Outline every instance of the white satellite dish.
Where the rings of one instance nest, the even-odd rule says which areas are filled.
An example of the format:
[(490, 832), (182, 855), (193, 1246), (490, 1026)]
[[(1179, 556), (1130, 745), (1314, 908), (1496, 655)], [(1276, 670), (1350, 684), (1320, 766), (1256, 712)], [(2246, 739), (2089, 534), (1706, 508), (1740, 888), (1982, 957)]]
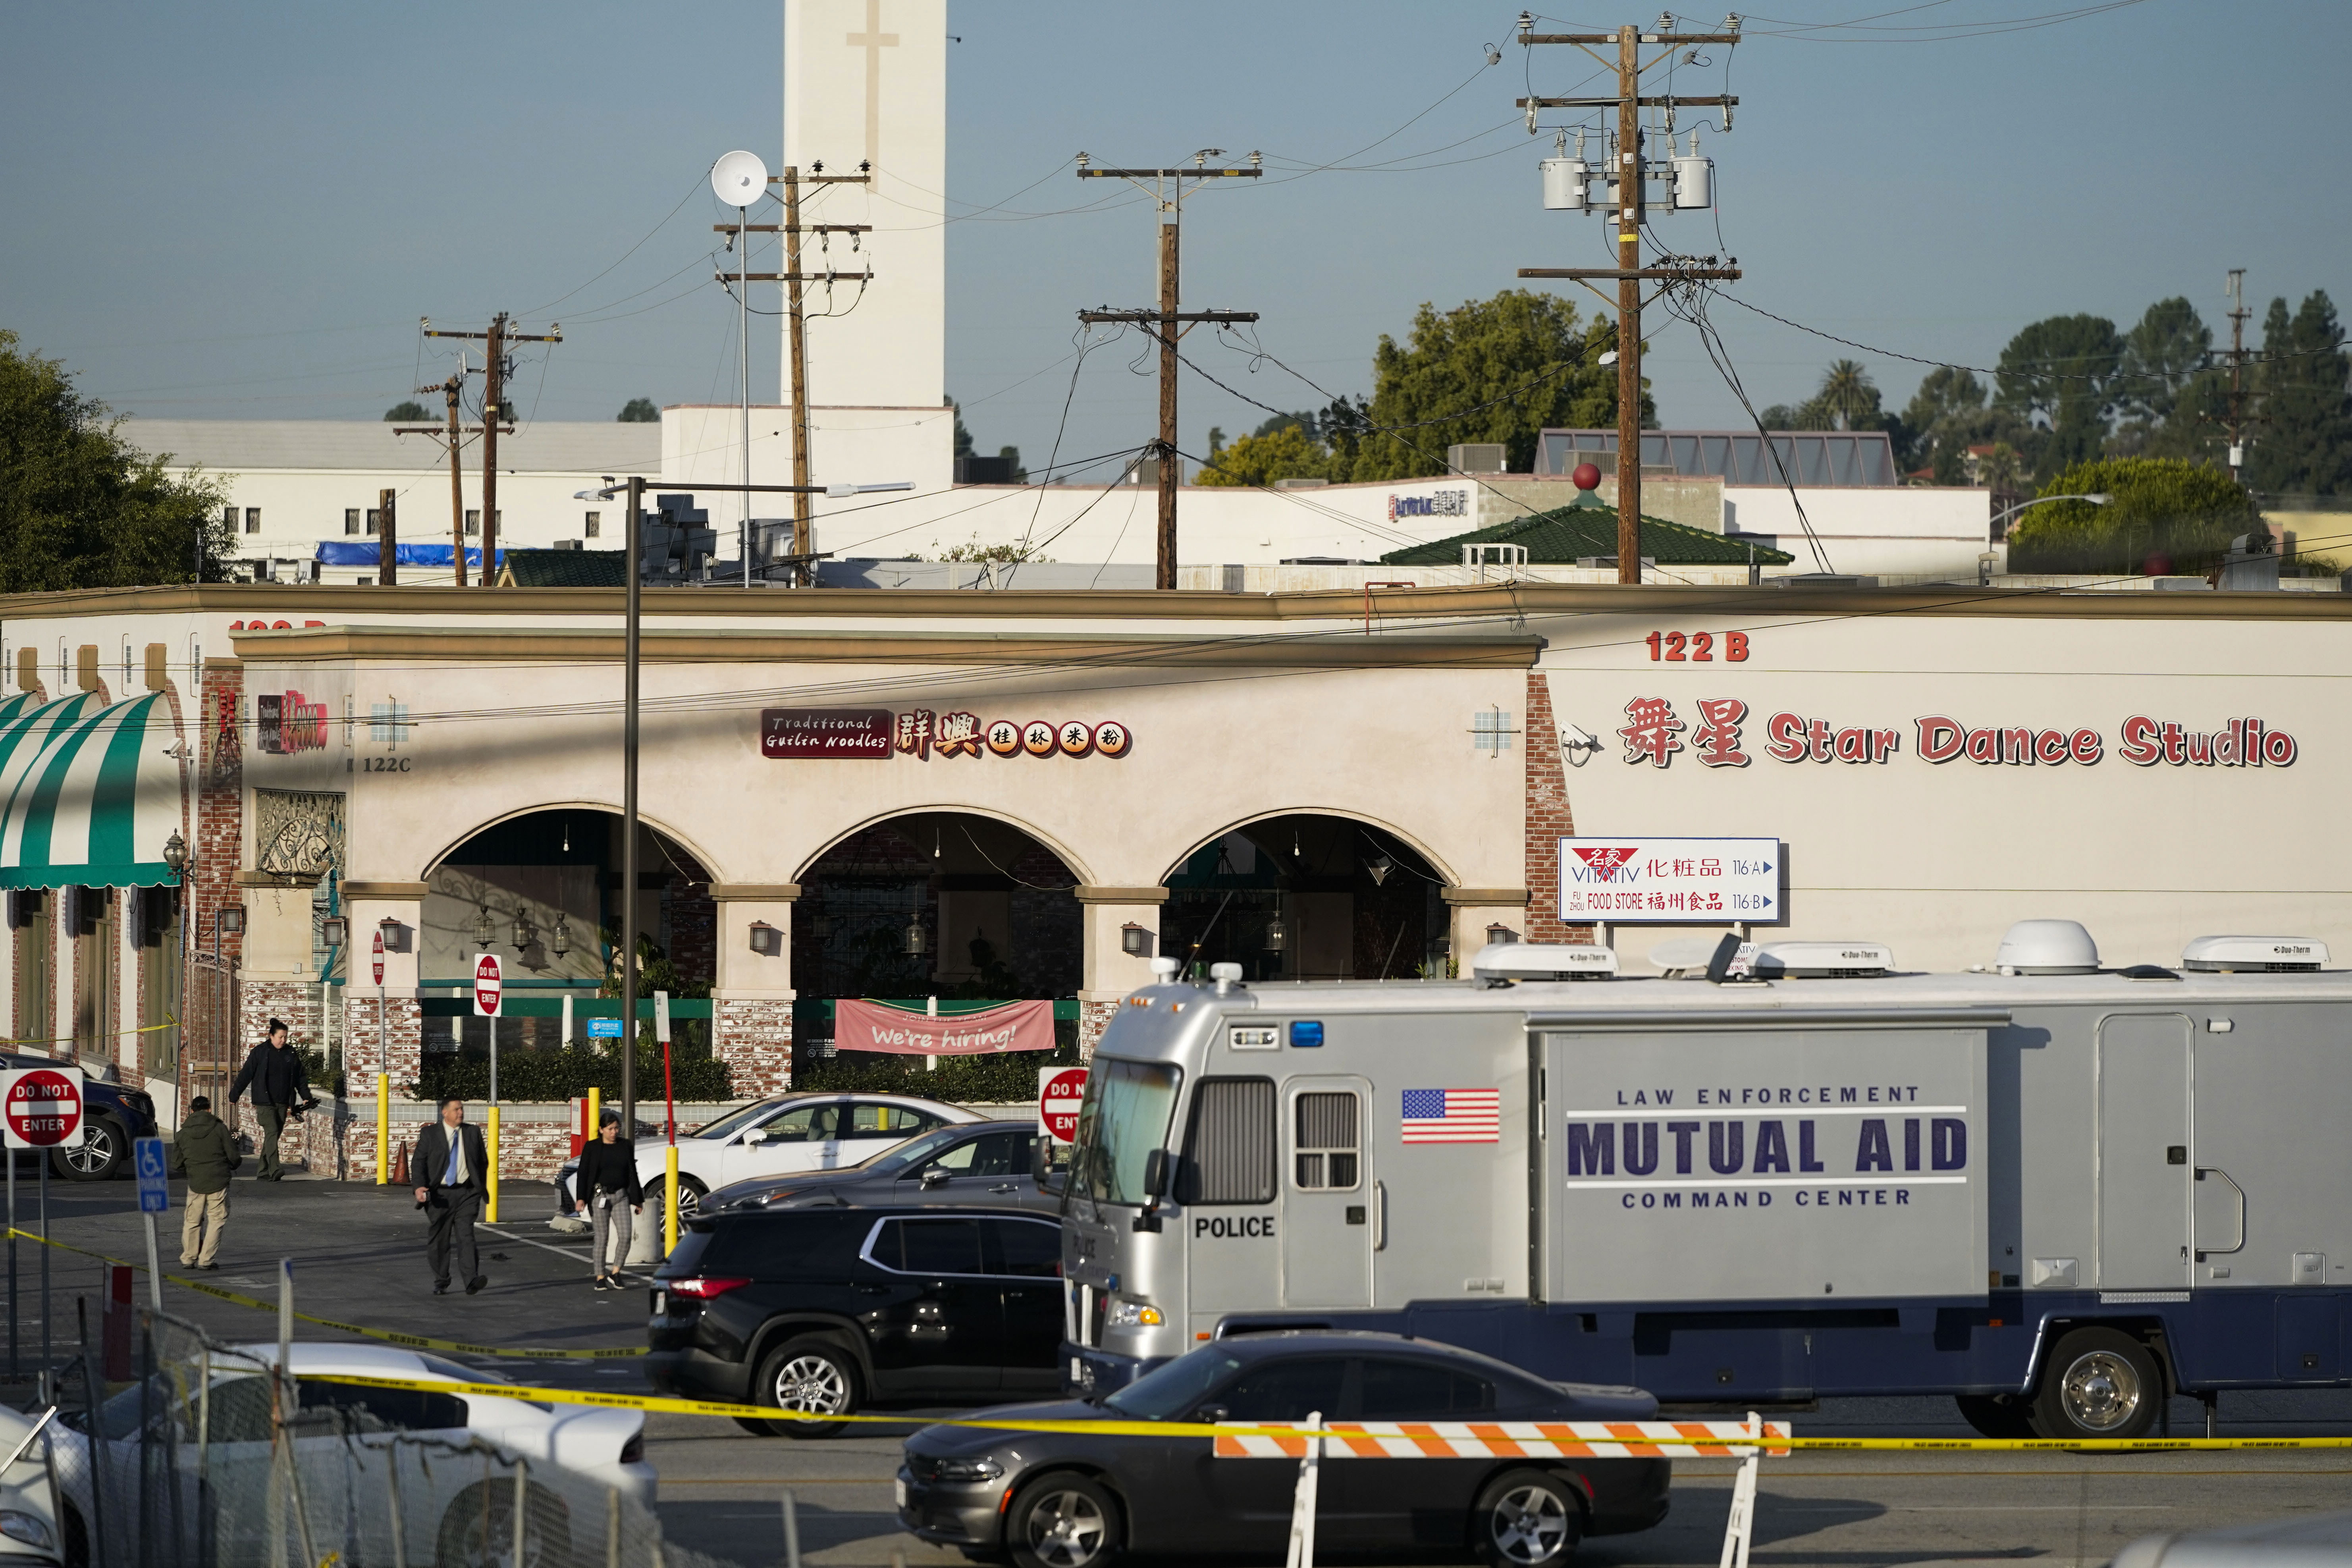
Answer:
[(710, 174), (710, 183), (715, 195), (725, 204), (743, 208), (754, 204), (765, 195), (770, 175), (763, 162), (756, 153), (740, 150), (727, 153), (713, 164)]

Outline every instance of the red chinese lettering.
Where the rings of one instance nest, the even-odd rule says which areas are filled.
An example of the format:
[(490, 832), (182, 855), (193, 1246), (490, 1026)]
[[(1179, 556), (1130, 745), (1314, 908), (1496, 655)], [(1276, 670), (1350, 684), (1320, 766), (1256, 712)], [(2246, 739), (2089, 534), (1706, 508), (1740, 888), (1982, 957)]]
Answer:
[(1625, 762), (1634, 764), (1645, 760), (1661, 768), (1668, 767), (1673, 753), (1685, 749), (1679, 735), (1687, 728), (1675, 714), (1669, 700), (1662, 698), (1636, 698), (1627, 703), (1624, 710), (1630, 722), (1616, 731), (1626, 745)]
[(1739, 726), (1748, 711), (1744, 701), (1735, 699), (1699, 700), (1698, 708), (1700, 725), (1693, 733), (1693, 742), (1698, 761), (1706, 767), (1747, 766), (1751, 759), (1740, 750)]

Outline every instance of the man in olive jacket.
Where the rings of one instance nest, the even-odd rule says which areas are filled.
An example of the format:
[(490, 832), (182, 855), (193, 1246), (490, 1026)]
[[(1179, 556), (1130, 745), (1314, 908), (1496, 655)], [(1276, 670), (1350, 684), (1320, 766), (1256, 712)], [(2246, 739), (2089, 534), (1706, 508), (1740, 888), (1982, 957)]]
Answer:
[(194, 1097), (174, 1139), (169, 1161), (171, 1174), (184, 1176), (187, 1184), (181, 1249), (181, 1266), (214, 1269), (227, 1215), (229, 1178), (241, 1163), (235, 1138), (224, 1121), (212, 1113), (207, 1097)]

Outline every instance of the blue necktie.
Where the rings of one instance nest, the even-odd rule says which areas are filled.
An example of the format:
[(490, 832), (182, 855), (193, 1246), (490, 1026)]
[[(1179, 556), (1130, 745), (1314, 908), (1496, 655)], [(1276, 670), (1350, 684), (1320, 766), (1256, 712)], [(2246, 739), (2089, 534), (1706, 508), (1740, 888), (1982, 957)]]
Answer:
[(458, 1130), (453, 1129), (449, 1132), (449, 1152), (444, 1179), (446, 1185), (456, 1185), (458, 1180), (460, 1140), (461, 1134)]

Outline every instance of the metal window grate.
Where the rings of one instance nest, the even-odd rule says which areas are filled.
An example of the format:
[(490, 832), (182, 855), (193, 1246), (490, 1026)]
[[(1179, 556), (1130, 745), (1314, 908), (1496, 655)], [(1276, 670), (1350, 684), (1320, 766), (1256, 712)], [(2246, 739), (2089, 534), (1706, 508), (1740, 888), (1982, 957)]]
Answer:
[(1295, 1133), (1295, 1185), (1306, 1190), (1342, 1190), (1355, 1187), (1359, 1182), (1360, 1100), (1353, 1091), (1320, 1091), (1299, 1094), (1294, 1104)]
[(1178, 1194), (1181, 1204), (1265, 1204), (1276, 1196), (1276, 1084), (1266, 1078), (1206, 1078), (1197, 1084), (1184, 1150), (1185, 1161)]

